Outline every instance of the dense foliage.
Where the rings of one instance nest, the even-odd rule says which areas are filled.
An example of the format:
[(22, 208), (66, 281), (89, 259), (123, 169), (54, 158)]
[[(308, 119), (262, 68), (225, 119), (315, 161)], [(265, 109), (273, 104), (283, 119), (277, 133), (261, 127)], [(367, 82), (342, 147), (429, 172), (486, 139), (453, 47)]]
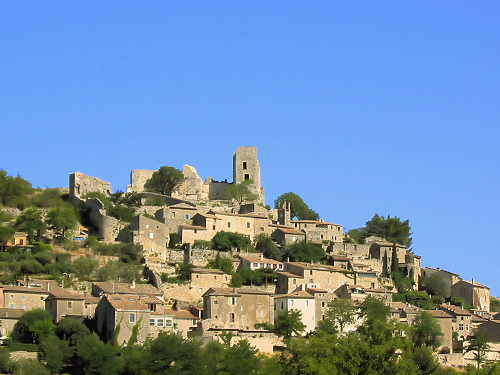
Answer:
[(177, 169), (172, 167), (162, 166), (158, 171), (154, 172), (151, 178), (146, 182), (144, 186), (146, 191), (158, 193), (165, 195), (170, 196), (175, 190), (184, 180), (184, 176), (181, 171)]
[(409, 248), (412, 242), (409, 221), (410, 220), (402, 221), (396, 217), (387, 216), (387, 218), (375, 214), (371, 220), (366, 222), (366, 227), (355, 229), (348, 231), (348, 237), (352, 239), (354, 242), (363, 243), (366, 238), (372, 236), (381, 237), (390, 242), (403, 245)]
[(275, 208), (281, 208), (287, 202), (290, 206), (290, 213), (292, 219), (303, 220), (319, 220), (319, 214), (309, 208), (305, 202), (298, 195), (291, 192), (283, 194), (276, 199), (274, 203)]

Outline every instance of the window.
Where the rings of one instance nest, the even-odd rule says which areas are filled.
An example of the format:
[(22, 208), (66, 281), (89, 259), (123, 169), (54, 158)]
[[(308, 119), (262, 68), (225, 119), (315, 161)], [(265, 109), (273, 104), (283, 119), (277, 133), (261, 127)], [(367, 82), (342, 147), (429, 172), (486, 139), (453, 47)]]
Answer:
[(321, 302), (321, 307), (325, 308), (323, 307), (325, 307), (325, 302)]
[(235, 320), (235, 314), (234, 313), (230, 313), (230, 322), (234, 322)]
[(23, 295), (22, 298), (24, 300), (27, 298)]
[(250, 226), (250, 222), (247, 222), (246, 225), (246, 226), (249, 230)]
[(156, 320), (156, 325), (159, 327), (163, 327), (164, 325), (164, 320), (161, 318), (160, 318)]
[(165, 326), (168, 327), (172, 327), (173, 325), (173, 320), (170, 318), (166, 318), (165, 321)]
[(310, 270), (310, 275), (313, 275), (313, 270)]
[(186, 214), (188, 213), (184, 214), (184, 219), (189, 220), (190, 218), (190, 214)]
[(9, 308), (12, 309), (14, 309), (14, 304), (9, 304)]
[(247, 162), (243, 162), (243, 169), (246, 170), (247, 168)]
[(129, 316), (129, 322), (131, 323), (135, 323), (135, 313), (130, 313)]
[(21, 305), (21, 309), (24, 310), (26, 309), (26, 307), (23, 303), (23, 305)]
[(10, 298), (12, 299), (14, 297), (11, 293)]
[(244, 177), (245, 180), (249, 180), (250, 179), (250, 175), (249, 174), (245, 174)]
[(155, 319), (154, 318), (150, 318), (150, 326), (155, 326)]
[(72, 301), (68, 301), (67, 303), (67, 307), (68, 309), (72, 309), (73, 307), (73, 302)]
[(216, 230), (216, 225), (214, 225), (212, 226), (213, 230)]
[(149, 224), (146, 224), (145, 227), (147, 229), (149, 229)]
[(218, 304), (218, 301), (216, 300), (215, 299), (213, 303), (215, 304)]
[(154, 233), (150, 232), (149, 234), (149, 238), (152, 239), (154, 238)]
[(236, 297), (229, 297), (229, 304), (232, 305), (236, 305)]
[(227, 225), (228, 228), (231, 228), (231, 222), (228, 222)]
[(263, 318), (263, 312), (262, 310), (258, 310), (257, 313), (257, 318)]
[(464, 330), (464, 325), (463, 324), (459, 324), (459, 330)]
[(175, 218), (176, 217), (176, 213), (174, 212), (172, 212), (172, 218)]

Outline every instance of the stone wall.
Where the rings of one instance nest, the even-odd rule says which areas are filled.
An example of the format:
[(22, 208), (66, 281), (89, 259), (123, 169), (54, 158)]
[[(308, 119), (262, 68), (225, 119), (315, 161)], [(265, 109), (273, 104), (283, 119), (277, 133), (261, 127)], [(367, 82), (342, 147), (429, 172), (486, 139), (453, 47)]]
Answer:
[(130, 176), (130, 185), (127, 186), (126, 191), (127, 193), (134, 192), (143, 192), (144, 190), (144, 185), (148, 179), (150, 179), (152, 175), (155, 171), (153, 170), (132, 170)]
[(111, 184), (98, 178), (86, 175), (80, 172), (76, 172), (69, 175), (69, 193), (70, 199), (78, 198), (90, 192), (97, 192), (105, 194), (111, 193)]
[(264, 191), (261, 187), (260, 168), (257, 156), (257, 147), (237, 147), (237, 148), (233, 156), (233, 183), (237, 184), (247, 180), (254, 180), (253, 192), (259, 195), (259, 201), (264, 203)]
[(226, 181), (228, 180), (222, 181), (215, 181), (210, 178), (210, 177), (205, 181), (208, 185), (209, 189), (209, 199), (212, 200), (220, 200), (224, 198), (225, 191), (228, 186), (231, 184)]
[(99, 233), (99, 239), (105, 242), (110, 243), (115, 242), (126, 225), (121, 223), (117, 219), (113, 217), (107, 216), (102, 203), (98, 198), (89, 199), (85, 202), (89, 210), (89, 218), (92, 224), (98, 229)]

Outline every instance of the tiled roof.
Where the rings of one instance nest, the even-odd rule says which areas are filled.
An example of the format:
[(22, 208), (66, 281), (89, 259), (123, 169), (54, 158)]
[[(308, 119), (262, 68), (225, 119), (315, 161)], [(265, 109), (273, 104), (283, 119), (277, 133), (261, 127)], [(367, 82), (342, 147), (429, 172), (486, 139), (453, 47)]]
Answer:
[(282, 295), (277, 295), (274, 297), (275, 299), (284, 298), (301, 298), (314, 299), (314, 296), (307, 292), (308, 291), (304, 291), (300, 290), (302, 291), (296, 291), (288, 294)]
[(109, 295), (106, 297), (108, 301), (115, 310), (126, 311), (143, 311), (148, 312), (150, 311), (145, 302), (138, 297), (134, 295), (124, 295), (118, 294), (120, 295)]
[(294, 262), (289, 262), (290, 265), (298, 267), (305, 269), (313, 270), (328, 271), (337, 272), (341, 271), (342, 272), (346, 272), (347, 270), (343, 268), (335, 266), (316, 263)]
[(49, 295), (48, 294), (50, 293), (48, 291), (39, 287), (32, 287), (18, 286), (4, 285), (0, 285), (0, 288), (2, 288), (4, 292), (28, 293)]
[(305, 232), (304, 232), (301, 230), (294, 228), (288, 228), (280, 227), (282, 228), (277, 228), (276, 231), (278, 231), (278, 230), (284, 233), (285, 234), (289, 234), (304, 235), (305, 237)]
[(282, 275), (286, 277), (293, 278), (303, 278), (303, 277), (292, 273), (283, 271), (279, 271), (278, 273), (277, 271), (278, 275)]
[(197, 268), (196, 268), (193, 268), (192, 273), (207, 274), (216, 274), (221, 275), (225, 274), (224, 272), (218, 269)]
[(435, 318), (449, 318), (451, 319), (452, 317), (444, 311), (442, 310), (426, 310), (424, 311), (428, 313), (431, 315)]
[(445, 311), (448, 311), (455, 315), (458, 315), (471, 316), (471, 313), (468, 311), (461, 308), (457, 306), (451, 305), (441, 305), (440, 308)]
[(68, 291), (69, 290), (61, 289), (63, 290), (49, 292), (49, 294), (47, 298), (46, 297), (47, 300), (54, 299), (75, 300), (84, 300), (85, 296), (81, 293), (76, 293)]
[(244, 255), (240, 255), (240, 258), (243, 259), (247, 260), (251, 262), (258, 262), (267, 263), (278, 264), (282, 264), (283, 262), (268, 258), (262, 258), (262, 259), (258, 256)]

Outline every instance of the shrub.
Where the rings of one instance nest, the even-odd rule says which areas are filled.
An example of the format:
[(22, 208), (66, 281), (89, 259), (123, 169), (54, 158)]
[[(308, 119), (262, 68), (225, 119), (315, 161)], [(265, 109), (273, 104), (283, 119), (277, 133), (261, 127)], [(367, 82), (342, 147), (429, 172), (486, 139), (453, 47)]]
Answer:
[(249, 237), (236, 233), (221, 231), (216, 233), (212, 239), (214, 249), (222, 251), (229, 251), (233, 248), (241, 249), (245, 249), (251, 246), (251, 243)]
[(211, 249), (213, 248), (213, 244), (212, 241), (202, 240), (195, 240), (193, 246), (193, 248), (204, 249)]

